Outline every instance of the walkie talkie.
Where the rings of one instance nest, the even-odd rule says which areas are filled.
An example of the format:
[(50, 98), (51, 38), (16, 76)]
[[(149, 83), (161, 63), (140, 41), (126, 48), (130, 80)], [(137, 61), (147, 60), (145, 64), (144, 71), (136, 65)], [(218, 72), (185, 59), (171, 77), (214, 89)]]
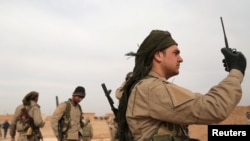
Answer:
[[(233, 52), (231, 53), (236, 53), (237, 51), (235, 48), (231, 49), (233, 48), (229, 48), (229, 47), (226, 35), (225, 31), (222, 17), (220, 17), (223, 30), (224, 38), (225, 43), (225, 47), (231, 50)], [(225, 62), (226, 67), (225, 65), (227, 71), (228, 70), (229, 70), (227, 62)]]
[[(224, 37), (225, 43), (225, 47), (228, 48), (229, 48), (228, 41), (226, 35), (224, 26), (222, 17), (220, 17), (223, 30)], [(234, 48), (232, 49), (230, 48), (234, 54), (236, 51), (236, 49)]]

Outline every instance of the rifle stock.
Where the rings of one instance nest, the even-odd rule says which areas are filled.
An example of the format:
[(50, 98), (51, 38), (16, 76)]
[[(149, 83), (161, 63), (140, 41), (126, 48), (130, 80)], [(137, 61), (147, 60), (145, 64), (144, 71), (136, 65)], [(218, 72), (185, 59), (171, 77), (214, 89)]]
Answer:
[[(63, 136), (62, 129), (61, 120), (59, 120), (58, 125), (58, 141), (63, 141)], [(56, 105), (58, 108), (59, 103), (58, 96), (56, 96)]]
[(111, 90), (108, 90), (105, 84), (106, 83), (102, 83), (101, 85), (104, 91), (105, 95), (106, 96), (111, 107), (111, 109), (116, 117), (118, 110), (118, 109), (114, 107), (113, 103), (114, 105), (114, 101), (113, 100), (110, 96)]

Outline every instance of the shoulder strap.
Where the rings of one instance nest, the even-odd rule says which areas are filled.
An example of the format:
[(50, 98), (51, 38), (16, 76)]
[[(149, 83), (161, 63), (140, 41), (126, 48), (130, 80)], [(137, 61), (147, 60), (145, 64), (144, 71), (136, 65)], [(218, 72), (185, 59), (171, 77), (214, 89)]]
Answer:
[(81, 106), (78, 104), (78, 108), (79, 108), (81, 113), (80, 116), (80, 126), (83, 127), (84, 127), (84, 124), (82, 120), (83, 120), (83, 118), (82, 114), (83, 114)]
[(66, 105), (66, 110), (65, 108), (64, 114), (65, 118), (69, 119), (70, 118), (70, 114), (71, 106), (69, 101), (65, 101)]
[[(70, 112), (71, 108), (70, 101), (65, 101), (66, 105), (66, 108), (63, 115), (63, 118), (68, 120), (69, 118), (70, 120)], [(82, 121), (83, 119), (82, 114), (82, 110), (80, 105), (78, 103), (78, 108), (79, 108), (81, 113), (80, 118), (80, 123), (83, 128), (83, 122)]]
[(31, 108), (26, 107), (28, 106), (23, 106), (20, 110), (20, 112), (18, 116), (20, 120), (21, 118), (21, 116), (28, 117), (26, 118), (30, 117), (29, 113), (28, 113), (30, 109)]
[(80, 105), (78, 103), (78, 108), (80, 109), (81, 115), (82, 113), (82, 109)]

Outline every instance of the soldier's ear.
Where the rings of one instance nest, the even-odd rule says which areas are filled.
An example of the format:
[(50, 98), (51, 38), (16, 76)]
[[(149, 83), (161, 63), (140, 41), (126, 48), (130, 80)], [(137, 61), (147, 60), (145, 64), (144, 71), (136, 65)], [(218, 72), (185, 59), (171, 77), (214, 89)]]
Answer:
[(154, 55), (153, 61), (154, 60), (157, 62), (161, 62), (164, 54), (163, 53), (162, 51), (157, 51)]

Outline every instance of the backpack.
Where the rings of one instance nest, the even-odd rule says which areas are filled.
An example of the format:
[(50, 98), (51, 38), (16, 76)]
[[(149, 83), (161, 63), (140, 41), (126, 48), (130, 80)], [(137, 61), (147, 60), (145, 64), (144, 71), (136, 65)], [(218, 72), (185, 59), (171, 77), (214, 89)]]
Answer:
[(23, 106), (20, 110), (20, 112), (17, 118), (16, 130), (19, 132), (26, 132), (26, 135), (32, 135), (34, 130), (36, 130), (36, 126), (35, 126), (33, 118), (29, 115), (29, 110), (33, 107)]

